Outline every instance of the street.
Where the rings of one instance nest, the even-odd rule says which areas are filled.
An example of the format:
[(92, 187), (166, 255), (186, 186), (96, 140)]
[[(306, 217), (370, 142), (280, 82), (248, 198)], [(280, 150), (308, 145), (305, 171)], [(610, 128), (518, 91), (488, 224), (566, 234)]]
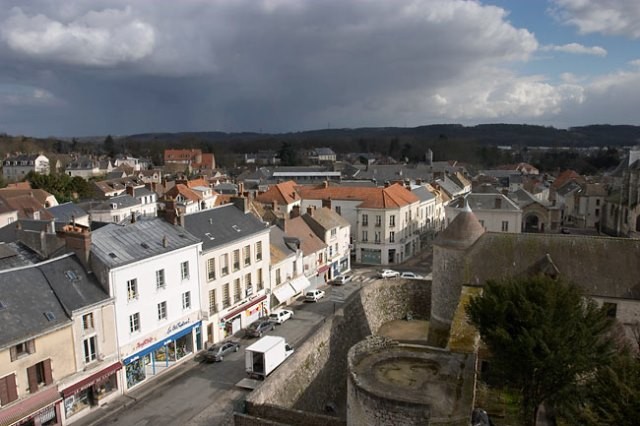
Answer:
[[(246, 377), (244, 362), (244, 349), (258, 339), (242, 338), (238, 340), (241, 346), (238, 352), (226, 355), (223, 362), (215, 363), (205, 363), (196, 358), (175, 367), (138, 391), (135, 390), (91, 414), (77, 421), (77, 425), (134, 425), (139, 426), (165, 424), (193, 425), (230, 424), (234, 405), (242, 401), (249, 391), (236, 387), (236, 383)], [(362, 267), (353, 268), (354, 279), (341, 287), (326, 286), (321, 288), (327, 295), (316, 303), (304, 303), (301, 297), (286, 309), (294, 310), (294, 317), (279, 325), (270, 334), (284, 337), (295, 348), (303, 343), (318, 323), (333, 313), (342, 303), (333, 300), (344, 300), (369, 282), (374, 281), (376, 272), (380, 267)], [(416, 259), (414, 265), (396, 265), (400, 271), (410, 270), (425, 275), (430, 271), (430, 266)], [(334, 291), (339, 293), (339, 298), (331, 296)]]

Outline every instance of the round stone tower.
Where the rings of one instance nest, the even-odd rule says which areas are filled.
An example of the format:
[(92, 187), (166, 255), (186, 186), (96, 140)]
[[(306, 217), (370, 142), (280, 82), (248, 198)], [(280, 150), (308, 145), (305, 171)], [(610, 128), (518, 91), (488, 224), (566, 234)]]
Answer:
[(438, 347), (445, 347), (448, 340), (451, 324), (459, 299), (463, 283), (464, 263), (464, 257), (467, 249), (473, 245), (485, 231), (483, 227), (465, 201), (465, 206), (444, 231), (440, 233), (433, 243), (433, 262), (431, 312), (428, 340), (429, 344)]

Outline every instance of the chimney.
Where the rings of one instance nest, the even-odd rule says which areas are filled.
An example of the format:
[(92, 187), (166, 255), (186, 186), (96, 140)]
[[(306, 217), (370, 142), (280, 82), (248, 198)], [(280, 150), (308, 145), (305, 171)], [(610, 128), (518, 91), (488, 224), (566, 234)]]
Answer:
[(384, 187), (387, 188), (390, 186), (390, 181), (386, 180), (384, 183)]
[(238, 195), (244, 195), (244, 184), (243, 182), (239, 182), (237, 185), (238, 191)]
[(136, 222), (136, 216), (134, 211), (132, 211), (131, 214), (131, 222), (132, 224)]
[(230, 197), (231, 202), (239, 209), (245, 214), (249, 213), (249, 209), (248, 202), (247, 198), (239, 196), (233, 196), (235, 197)]
[(271, 209), (274, 211), (276, 211), (277, 207), (277, 204), (276, 200), (273, 200), (271, 205)]
[(165, 248), (169, 247), (168, 246), (168, 239), (166, 235), (164, 237), (163, 235), (162, 242), (162, 246)]
[(292, 209), (290, 215), (291, 218), (294, 218), (300, 216), (300, 206), (298, 205), (294, 205)]
[(52, 218), (49, 225), (49, 233), (54, 234), (55, 234), (55, 219)]
[(416, 180), (416, 184), (418, 185), (422, 185), (422, 180), (421, 178), (417, 178)]
[(326, 188), (324, 189), (328, 188), (329, 184), (329, 183), (326, 179), (323, 183), (323, 188)]
[(333, 208), (332, 207), (332, 202), (330, 197), (326, 199), (323, 199), (322, 201), (322, 205), (323, 209), (325, 207), (329, 209)]
[(80, 225), (65, 225), (62, 231), (65, 241), (66, 250), (74, 252), (87, 271), (91, 271), (90, 262), (91, 238), (91, 233), (88, 227)]
[(314, 206), (308, 206), (307, 209), (307, 214), (312, 217), (313, 217), (313, 213), (315, 209)]
[(127, 185), (126, 188), (126, 193), (131, 196), (134, 197), (135, 190), (133, 186), (134, 185)]

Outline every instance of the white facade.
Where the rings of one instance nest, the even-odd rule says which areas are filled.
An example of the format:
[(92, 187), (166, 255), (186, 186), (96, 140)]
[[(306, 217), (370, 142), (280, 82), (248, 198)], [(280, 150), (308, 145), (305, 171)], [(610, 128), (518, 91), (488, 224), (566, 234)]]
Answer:
[[(138, 216), (143, 214), (142, 205), (141, 204), (137, 204), (130, 206), (124, 206), (114, 202), (105, 209), (92, 209), (89, 211), (92, 221), (111, 223), (119, 223), (131, 219), (132, 215)], [(154, 213), (149, 212), (149, 216), (155, 216), (155, 210), (153, 207), (152, 209)]]
[(6, 212), (0, 213), (0, 228), (1, 228), (17, 221), (18, 219), (18, 211), (16, 210), (11, 210)]
[(31, 171), (42, 174), (48, 174), (50, 171), (50, 163), (48, 158), (43, 155), (31, 156), (21, 155), (19, 156), (7, 158), (3, 160), (2, 167), (3, 177), (10, 181), (18, 181), (24, 179), (27, 174)]
[[(270, 265), (270, 292), (273, 296), (271, 303), (271, 307), (289, 304), (293, 300), (294, 296), (300, 292), (297, 287), (291, 285), (292, 281), (299, 280), (303, 276), (303, 256), (301, 250), (297, 250), (279, 262)], [(305, 284), (308, 283), (308, 279)]]
[(266, 289), (270, 288), (269, 277), (270, 254), (269, 245), (269, 229), (266, 229), (247, 238), (214, 248), (199, 255), (203, 322), (206, 339), (209, 343), (215, 343), (241, 330), (260, 317), (268, 314), (269, 306)]
[[(496, 194), (469, 194), (474, 197), (485, 196), (491, 199), (491, 203), (488, 203), (482, 206), (475, 205), (471, 205), (471, 209), (482, 226), (489, 232), (518, 233), (522, 233), (522, 210), (514, 203), (505, 196), (499, 195), (500, 202), (496, 205)], [(445, 208), (447, 227), (462, 209), (451, 204)]]
[[(117, 335), (120, 355), (125, 365), (123, 373), (123, 382), (128, 390), (149, 377), (157, 374), (189, 355), (197, 351), (199, 341), (195, 343), (190, 330), (200, 325), (200, 298), (198, 253), (201, 247), (201, 243), (112, 269), (108, 272), (109, 290), (115, 301)], [(160, 347), (152, 352), (144, 353), (159, 343)], [(179, 338), (171, 338), (185, 331), (190, 332)]]

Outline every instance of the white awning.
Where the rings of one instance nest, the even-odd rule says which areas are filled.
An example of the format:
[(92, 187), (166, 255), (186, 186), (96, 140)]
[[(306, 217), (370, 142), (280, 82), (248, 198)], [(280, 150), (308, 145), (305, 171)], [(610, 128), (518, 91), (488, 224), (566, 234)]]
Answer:
[(284, 303), (285, 302), (296, 294), (296, 292), (292, 286), (288, 283), (286, 283), (278, 287), (273, 290), (273, 294), (280, 303)]
[(310, 281), (309, 280), (306, 276), (302, 275), (303, 276), (298, 277), (291, 281), (291, 286), (295, 289), (296, 293), (302, 292), (303, 291), (311, 285)]

